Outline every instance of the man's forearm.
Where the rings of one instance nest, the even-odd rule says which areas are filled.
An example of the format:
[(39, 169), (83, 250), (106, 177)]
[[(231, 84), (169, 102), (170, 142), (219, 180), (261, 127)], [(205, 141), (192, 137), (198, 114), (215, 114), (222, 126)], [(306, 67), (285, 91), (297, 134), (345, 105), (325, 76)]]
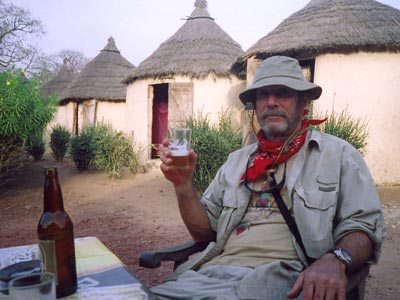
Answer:
[(327, 253), (322, 256), (307, 268), (300, 274), (293, 287), (287, 294), (288, 298), (293, 299), (299, 296), (302, 291), (304, 299), (322, 299), (318, 295), (334, 292), (335, 299), (345, 299), (347, 280), (346, 272), (348, 274), (363, 266), (373, 253), (373, 243), (365, 233), (359, 231), (350, 233), (340, 239), (335, 245), (335, 247), (341, 248), (348, 252), (352, 259), (351, 269), (347, 270), (345, 264), (335, 257), (334, 253)]
[(352, 232), (348, 234), (341, 238), (335, 246), (336, 247), (342, 248), (347, 251), (350, 255), (352, 259), (352, 263), (351, 270), (346, 271), (351, 273), (351, 272), (356, 270), (363, 266), (372, 255), (373, 253), (373, 244), (371, 240), (366, 233), (359, 231), (355, 231), (357, 232)]
[(197, 195), (191, 179), (183, 183), (178, 186), (174, 185), (178, 201), (178, 204), (182, 218), (185, 224), (188, 229), (194, 240), (199, 241), (209, 242), (215, 240), (215, 232), (211, 229), (207, 215), (207, 214)]

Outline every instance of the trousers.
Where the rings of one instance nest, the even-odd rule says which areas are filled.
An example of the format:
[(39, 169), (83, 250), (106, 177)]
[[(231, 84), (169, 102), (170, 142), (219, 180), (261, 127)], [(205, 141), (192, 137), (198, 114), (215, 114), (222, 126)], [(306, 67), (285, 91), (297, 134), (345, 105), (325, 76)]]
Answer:
[(302, 263), (295, 261), (275, 261), (260, 266), (256, 268), (252, 268), (236, 266), (209, 266), (196, 271), (190, 270), (185, 272), (176, 280), (170, 281), (166, 281), (152, 288), (151, 291), (161, 300), (217, 300), (252, 299), (275, 300), (284, 300), (288, 299), (286, 295), (291, 289), (298, 276), (303, 269)]

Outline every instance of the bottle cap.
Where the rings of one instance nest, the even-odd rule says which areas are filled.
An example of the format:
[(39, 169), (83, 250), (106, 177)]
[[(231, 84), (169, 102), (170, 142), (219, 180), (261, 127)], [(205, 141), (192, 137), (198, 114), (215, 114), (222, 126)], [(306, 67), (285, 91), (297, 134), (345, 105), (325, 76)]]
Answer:
[(44, 167), (45, 171), (45, 175), (57, 175), (57, 167), (55, 166), (46, 166)]

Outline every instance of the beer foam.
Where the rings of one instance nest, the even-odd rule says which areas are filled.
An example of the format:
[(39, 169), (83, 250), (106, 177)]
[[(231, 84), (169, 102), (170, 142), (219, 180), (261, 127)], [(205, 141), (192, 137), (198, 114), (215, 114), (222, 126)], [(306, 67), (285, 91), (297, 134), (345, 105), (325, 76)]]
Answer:
[(188, 151), (189, 146), (188, 142), (185, 140), (181, 141), (177, 140), (171, 140), (170, 139), (168, 148), (170, 149), (172, 155), (175, 156), (187, 156), (189, 151), (189, 149)]
[(172, 155), (175, 156), (184, 156), (188, 155), (188, 152), (190, 152), (186, 149), (170, 149)]

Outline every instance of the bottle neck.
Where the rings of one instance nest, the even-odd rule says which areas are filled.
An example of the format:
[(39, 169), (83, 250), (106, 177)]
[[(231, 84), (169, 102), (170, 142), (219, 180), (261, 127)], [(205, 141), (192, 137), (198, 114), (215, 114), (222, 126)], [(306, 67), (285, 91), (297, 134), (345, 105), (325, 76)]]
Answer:
[(57, 170), (56, 168), (46, 168), (46, 174), (44, 186), (44, 211), (47, 212), (64, 211), (63, 200), (61, 189), (58, 179)]

